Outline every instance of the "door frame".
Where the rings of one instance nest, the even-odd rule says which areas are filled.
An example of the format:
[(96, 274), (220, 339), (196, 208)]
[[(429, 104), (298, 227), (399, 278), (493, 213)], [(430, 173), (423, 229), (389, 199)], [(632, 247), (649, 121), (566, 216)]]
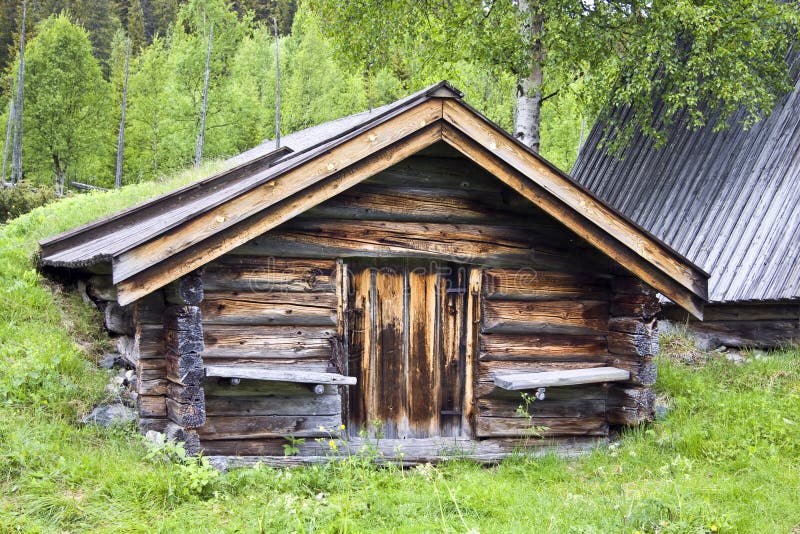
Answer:
[[(463, 271), (464, 296), (462, 326), (459, 344), (463, 353), (461, 374), (460, 431), (456, 437), (471, 438), (475, 435), (475, 401), (474, 394), (477, 377), (475, 371), (478, 358), (478, 346), (481, 310), (481, 292), (483, 269), (476, 265), (429, 258), (401, 257), (389, 258), (365, 258), (359, 257), (338, 259), (337, 291), (339, 295), (338, 302), (339, 306), (337, 336), (343, 352), (338, 359), (344, 375), (360, 376), (360, 372), (350, 368), (351, 327), (354, 311), (350, 307), (354, 271), (363, 268), (399, 267), (426, 262), (453, 266)], [(360, 382), (354, 386), (342, 387), (342, 422), (349, 426), (351, 421), (350, 388), (363, 388)], [(358, 436), (359, 429), (348, 428), (343, 437), (347, 439)], [(438, 349), (441, 359), (441, 345)]]

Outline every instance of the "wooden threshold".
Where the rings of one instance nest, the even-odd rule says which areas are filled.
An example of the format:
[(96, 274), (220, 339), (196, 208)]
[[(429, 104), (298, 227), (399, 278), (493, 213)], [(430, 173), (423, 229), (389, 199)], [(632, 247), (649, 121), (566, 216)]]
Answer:
[(280, 382), (287, 382), (311, 384), (356, 385), (357, 378), (334, 373), (327, 373), (300, 371), (267, 369), (259, 368), (248, 365), (213, 365), (205, 367), (207, 377), (233, 378)]
[(625, 370), (613, 367), (599, 367), (595, 368), (575, 369), (560, 371), (538, 372), (520, 372), (494, 376), (494, 382), (498, 387), (508, 390), (521, 390), (547, 387), (602, 383), (616, 381), (624, 381), (630, 379), (630, 372)]
[(608, 437), (567, 437), (559, 439), (535, 439), (525, 440), (493, 439), (477, 440), (466, 438), (370, 439), (354, 438), (347, 440), (335, 440), (336, 450), (332, 449), (327, 443), (300, 445), (301, 453), (295, 456), (262, 456), (207, 455), (208, 460), (218, 469), (246, 468), (261, 465), (276, 467), (297, 467), (344, 460), (351, 457), (374, 458), (375, 464), (393, 464), (403, 466), (410, 466), (454, 460), (469, 460), (479, 463), (496, 464), (505, 458), (514, 456), (539, 457), (552, 454), (565, 458), (572, 458), (587, 454), (597, 447), (608, 443)]

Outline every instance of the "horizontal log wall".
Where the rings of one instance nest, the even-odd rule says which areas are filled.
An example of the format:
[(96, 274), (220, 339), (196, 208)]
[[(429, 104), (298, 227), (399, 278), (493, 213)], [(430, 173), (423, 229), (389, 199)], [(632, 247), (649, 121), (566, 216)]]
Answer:
[[(203, 325), (204, 349), (201, 355), (206, 364), (240, 364), (322, 372), (341, 369), (334, 347), (342, 335), (344, 316), (336, 260), (354, 258), (426, 258), (478, 266), (487, 270), (469, 285), (478, 289), (468, 315), (480, 328), (465, 340), (469, 354), (467, 393), (475, 401), (463, 411), (475, 437), (526, 438), (531, 422), (515, 414), (520, 395), (500, 393), (492, 384), (493, 373), (520, 370), (540, 371), (608, 365), (609, 351), (610, 279), (622, 270), (515, 192), (464, 158), (414, 156), (253, 240), (207, 266), (204, 275)], [(198, 431), (202, 446), (210, 454), (279, 454), (287, 436), (324, 439), (335, 433), (342, 419), (341, 391), (327, 387), (321, 396), (300, 385), (219, 381), (209, 379), (204, 383), (207, 421)], [(547, 399), (533, 404), (533, 424), (548, 427), (547, 436), (603, 436), (607, 433), (606, 389), (588, 386), (549, 390)]]
[[(246, 256), (324, 258), (376, 257), (387, 258), (426, 258), (485, 266), (504, 266), (561, 272), (594, 272), (598, 264), (613, 268), (606, 259), (524, 198), (465, 158), (412, 157), (350, 189), (238, 248), (232, 253)], [(577, 253), (582, 261), (573, 261)]]
[(703, 345), (712, 348), (722, 345), (729, 347), (770, 349), (777, 348), (800, 341), (800, 304), (796, 301), (764, 301), (748, 303), (712, 303), (705, 306), (703, 322), (699, 322), (681, 309), (671, 305), (664, 308), (661, 317), (672, 322), (688, 331), (699, 338)]
[[(337, 371), (333, 348), (337, 338), (340, 311), (337, 290), (338, 271), (336, 259), (313, 259), (239, 255), (224, 256), (208, 265), (203, 274), (204, 298), (200, 306), (203, 318), (204, 349), (200, 355), (206, 365), (249, 365), (273, 369), (280, 368), (318, 372)], [(208, 454), (281, 454), (287, 437), (307, 439), (327, 438), (340, 432), (342, 403), (339, 387), (261, 381), (208, 378), (203, 383), (207, 421), (198, 431), (201, 446)]]
[(610, 279), (595, 271), (594, 275), (549, 271), (510, 269), (487, 269), (483, 275), (483, 294), (476, 389), (476, 435), (483, 438), (581, 435), (606, 435), (608, 428), (606, 418), (607, 386), (595, 385), (547, 388), (545, 400), (535, 400), (521, 413), (518, 408), (525, 407), (521, 394), (497, 388), (493, 382), (494, 375), (518, 371), (540, 372), (544, 371), (605, 366), (608, 356)]

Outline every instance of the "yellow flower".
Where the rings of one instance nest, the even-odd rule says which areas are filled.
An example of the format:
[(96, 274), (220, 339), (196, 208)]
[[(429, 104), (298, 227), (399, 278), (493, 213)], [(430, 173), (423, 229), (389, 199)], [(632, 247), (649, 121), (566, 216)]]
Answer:
[(714, 524), (713, 523), (710, 527), (710, 530), (713, 532), (717, 532), (718, 530), (718, 526)]
[(342, 424), (339, 426), (340, 430), (345, 430), (345, 428), (346, 428), (344, 424)]
[(337, 446), (335, 441), (334, 440), (330, 440), (329, 442), (329, 446), (331, 450), (335, 451), (337, 450)]

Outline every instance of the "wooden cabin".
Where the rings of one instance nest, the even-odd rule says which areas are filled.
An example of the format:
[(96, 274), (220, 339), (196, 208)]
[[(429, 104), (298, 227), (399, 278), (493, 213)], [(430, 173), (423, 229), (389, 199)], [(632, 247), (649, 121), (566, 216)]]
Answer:
[[(151, 201), (40, 243), (44, 271), (77, 279), (103, 310), (123, 356), (136, 371), (141, 428), (157, 429), (185, 442), (188, 450), (214, 456), (255, 458), (273, 464), (315, 462), (372, 440), (387, 458), (424, 462), (454, 455), (493, 461), (521, 447), (570, 452), (606, 439), (615, 428), (651, 420), (654, 407), (657, 291), (698, 317), (702, 315), (708, 275), (606, 205), (471, 108), (445, 81), (395, 103), (290, 135), (277, 151), (264, 145), (235, 158), (227, 171)], [(298, 455), (285, 457), (283, 445), (293, 441)], [(533, 400), (522, 414), (523, 394)]]
[[(669, 127), (667, 145), (658, 149), (653, 139), (637, 133), (623, 154), (609, 154), (603, 147), (603, 136), (610, 123), (599, 121), (591, 132), (572, 172), (576, 181), (710, 273), (709, 302), (702, 322), (668, 302), (664, 307), (662, 318), (687, 327), (707, 346), (775, 348), (800, 341), (800, 139), (800, 48), (796, 45), (787, 57), (795, 88), (778, 100), (771, 114), (749, 128), (742, 125), (749, 115), (743, 108), (729, 120), (729, 127), (719, 132), (716, 120), (699, 129), (691, 129), (682, 116)], [(626, 110), (612, 111), (618, 127), (627, 128)]]

